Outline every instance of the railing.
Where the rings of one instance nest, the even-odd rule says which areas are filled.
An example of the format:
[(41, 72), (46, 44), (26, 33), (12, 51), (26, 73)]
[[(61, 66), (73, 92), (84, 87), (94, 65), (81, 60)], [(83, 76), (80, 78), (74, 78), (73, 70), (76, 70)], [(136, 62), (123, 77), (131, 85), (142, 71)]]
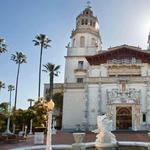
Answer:
[(88, 71), (86, 69), (82, 68), (78, 68), (74, 70), (75, 73), (80, 72), (86, 73)]

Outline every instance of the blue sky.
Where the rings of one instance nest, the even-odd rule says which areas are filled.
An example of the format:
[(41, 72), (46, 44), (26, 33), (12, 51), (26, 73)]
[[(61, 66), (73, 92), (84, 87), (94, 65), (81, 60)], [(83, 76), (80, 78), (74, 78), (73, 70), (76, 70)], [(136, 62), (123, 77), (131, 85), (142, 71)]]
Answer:
[[(37, 99), (38, 77), (39, 51), (39, 47), (34, 47), (32, 41), (37, 34), (42, 33), (46, 34), (52, 41), (51, 44), (52, 47), (44, 51), (43, 56), (43, 64), (46, 64), (47, 62), (51, 62), (57, 65), (61, 65), (61, 72), (59, 77), (55, 78), (55, 82), (63, 82), (64, 78), (64, 69), (66, 50), (65, 46), (70, 42), (70, 35), (72, 30), (75, 26), (75, 21), (76, 17), (86, 6), (86, 0), (0, 0), (0, 37), (4, 37), (8, 46), (8, 52), (4, 54), (0, 55), (0, 63), (1, 65), (0, 78), (6, 85), (13, 84), (15, 85), (17, 66), (15, 63), (10, 60), (11, 55), (17, 51), (21, 51), (28, 56), (28, 60), (27, 58), (28, 63), (21, 66), (20, 75), (18, 95), (17, 107), (23, 108), (27, 108), (28, 104), (27, 99), (30, 98)], [(91, 5), (95, 15), (98, 17), (100, 25), (100, 31), (102, 39), (103, 45), (102, 44), (103, 49), (107, 49), (109, 47), (118, 45), (127, 44), (135, 46), (139, 46), (146, 50), (147, 46), (147, 38), (149, 33), (150, 25), (150, 0), (91, 0)], [(1, 89), (0, 96), (0, 103), (3, 101), (8, 101), (9, 96), (7, 89)], [(42, 73), (42, 79), (41, 96), (43, 93), (43, 83), (48, 82), (48, 77), (46, 73)], [(14, 93), (11, 101), (14, 103)]]

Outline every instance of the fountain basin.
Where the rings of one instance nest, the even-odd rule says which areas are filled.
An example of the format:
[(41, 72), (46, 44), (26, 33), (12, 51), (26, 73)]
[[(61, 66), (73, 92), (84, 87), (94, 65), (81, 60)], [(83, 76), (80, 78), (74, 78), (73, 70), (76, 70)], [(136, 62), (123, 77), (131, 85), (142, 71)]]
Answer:
[(119, 146), (115, 143), (96, 143), (95, 146), (96, 146), (96, 150), (117, 150), (115, 149)]

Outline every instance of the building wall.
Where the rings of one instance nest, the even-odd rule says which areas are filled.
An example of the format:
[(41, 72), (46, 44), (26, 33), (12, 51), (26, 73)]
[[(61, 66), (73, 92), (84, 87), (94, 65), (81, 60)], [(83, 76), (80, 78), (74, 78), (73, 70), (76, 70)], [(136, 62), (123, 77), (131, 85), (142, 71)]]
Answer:
[(84, 90), (82, 89), (66, 89), (64, 92), (64, 97), (65, 101), (64, 99), (63, 112), (63, 129), (75, 129), (79, 123), (80, 125), (83, 120), (84, 110), (85, 105), (84, 100)]
[[(90, 65), (86, 60), (85, 56), (92, 56), (101, 53), (101, 39), (99, 34), (99, 30), (94, 27), (91, 32), (87, 26), (82, 26), (80, 21), (83, 19), (90, 19), (91, 17), (98, 23), (97, 17), (89, 16), (89, 18), (85, 15), (87, 10), (91, 13), (91, 10), (85, 8), (85, 12), (77, 17), (76, 30), (72, 31), (71, 38), (71, 45), (68, 45), (67, 54), (65, 62), (65, 83), (64, 94), (63, 117), (63, 129), (71, 129), (76, 128), (77, 124), (82, 125), (86, 118), (85, 111), (89, 111), (87, 113), (88, 117), (87, 122), (89, 125), (94, 127), (96, 124), (96, 119), (97, 115), (108, 114), (108, 98), (107, 91), (110, 91), (114, 89), (118, 89), (121, 90), (122, 86), (121, 82), (125, 82), (128, 90), (129, 89), (141, 90), (140, 104), (119, 103), (118, 106), (132, 106), (133, 120), (132, 118), (133, 125), (133, 129), (141, 129), (143, 117), (143, 113), (145, 113), (147, 118), (147, 125), (150, 124), (150, 65), (145, 63), (141, 64), (109, 64), (107, 63), (99, 65)], [(112, 109), (114, 125), (114, 130), (116, 126), (116, 110), (117, 104), (114, 104)], [(84, 61), (83, 69), (76, 71), (78, 67), (78, 61)], [(81, 47), (80, 42), (82, 36), (85, 40), (85, 46)], [(79, 84), (77, 82), (77, 78), (84, 78), (84, 82)], [(92, 40), (94, 38), (98, 42), (96, 46), (92, 45)], [(137, 111), (140, 117), (138, 119), (135, 123)], [(131, 46), (130, 49), (132, 48), (136, 51), (136, 47)], [(135, 71), (133, 74), (129, 71)], [(137, 48), (138, 52), (141, 49)], [(129, 48), (126, 45), (125, 48)], [(120, 70), (120, 74), (118, 73)], [(111, 51), (116, 49), (116, 48)]]

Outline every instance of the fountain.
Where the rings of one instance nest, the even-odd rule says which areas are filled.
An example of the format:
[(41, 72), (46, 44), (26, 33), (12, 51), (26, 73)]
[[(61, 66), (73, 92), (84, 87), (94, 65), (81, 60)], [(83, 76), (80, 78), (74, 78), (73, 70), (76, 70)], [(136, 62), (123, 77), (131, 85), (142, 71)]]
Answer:
[(96, 150), (115, 150), (117, 146), (117, 141), (115, 135), (111, 133), (112, 129), (112, 120), (111, 120), (105, 115), (101, 115), (103, 116), (98, 116), (97, 119), (97, 123), (98, 129), (97, 129), (92, 132), (97, 133), (95, 144)]

